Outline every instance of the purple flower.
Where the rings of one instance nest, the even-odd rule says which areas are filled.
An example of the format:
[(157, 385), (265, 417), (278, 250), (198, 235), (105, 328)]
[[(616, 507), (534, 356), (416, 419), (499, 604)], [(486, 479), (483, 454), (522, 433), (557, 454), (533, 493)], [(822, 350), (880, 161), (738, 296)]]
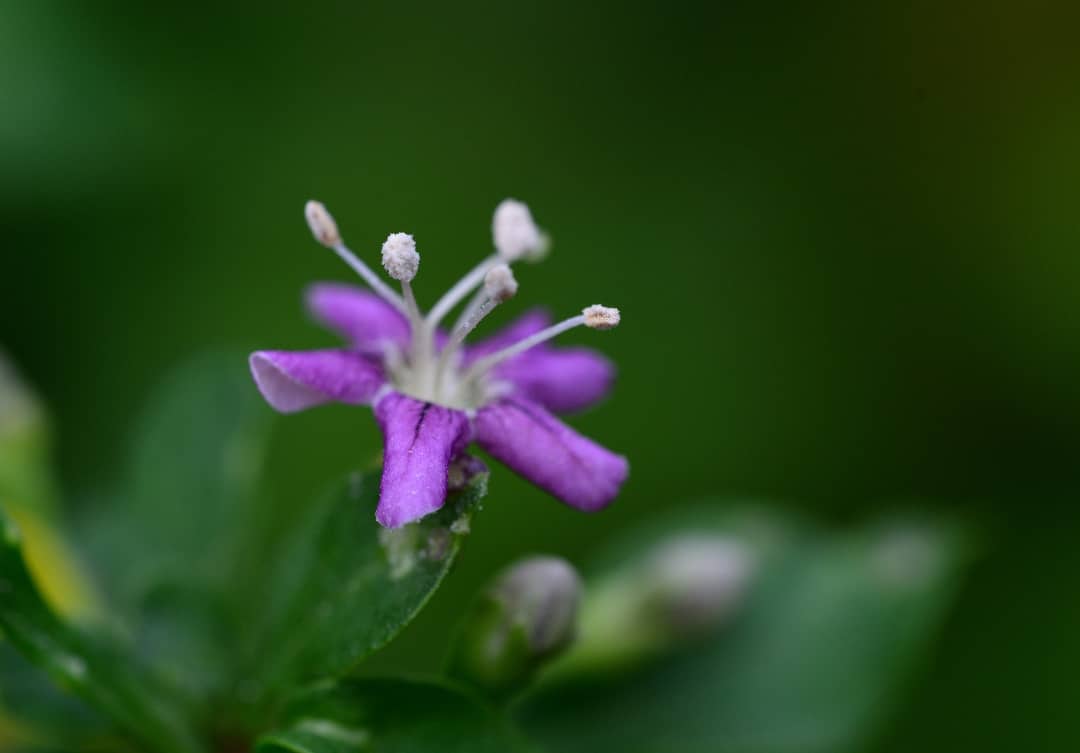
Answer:
[[(376, 519), (386, 527), (400, 527), (439, 509), (445, 502), (451, 463), (476, 463), (465, 452), (471, 442), (563, 502), (587, 512), (603, 508), (615, 498), (628, 473), (628, 461), (569, 428), (552, 414), (582, 409), (606, 395), (613, 381), (615, 369), (607, 359), (586, 348), (553, 348), (547, 340), (578, 325), (607, 330), (619, 323), (619, 310), (591, 305), (582, 314), (553, 325), (545, 312), (533, 309), (488, 340), (466, 345), (466, 337), (495, 306), (516, 294), (517, 284), (508, 264), (544, 254), (547, 242), (524, 204), (508, 199), (497, 208), (492, 228), (497, 252), (480, 263), (423, 315), (410, 287), (421, 260), (412, 237), (403, 233), (390, 234), (382, 249), (383, 267), (403, 286), (400, 296), (344, 245), (336, 225), (321, 203), (309, 202), (305, 211), (315, 238), (336, 252), (368, 283), (375, 293), (345, 284), (319, 283), (308, 289), (307, 305), (316, 320), (345, 337), (347, 347), (305, 351), (257, 351), (249, 357), (252, 374), (265, 399), (277, 410), (288, 414), (331, 401), (371, 406), (385, 441), (384, 462)], [(445, 315), (472, 295), (449, 334), (439, 326)]]

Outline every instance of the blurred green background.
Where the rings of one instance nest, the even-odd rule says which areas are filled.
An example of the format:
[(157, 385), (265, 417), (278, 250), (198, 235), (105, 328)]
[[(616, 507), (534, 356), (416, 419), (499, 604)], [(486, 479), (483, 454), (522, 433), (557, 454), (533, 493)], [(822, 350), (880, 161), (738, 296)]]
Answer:
[[(0, 340), (44, 394), (59, 426), (62, 480), (74, 499), (112, 483), (141, 400), (173, 364), (204, 348), (315, 347), (334, 342), (303, 317), (299, 292), (312, 279), (351, 280), (349, 269), (312, 241), (301, 215), (306, 198), (325, 200), (352, 246), (372, 257), (391, 230), (415, 233), (424, 262), (415, 287), (428, 304), (489, 248), (490, 211), (506, 195), (524, 199), (555, 241), (548, 261), (519, 269), (521, 291), (508, 310), (543, 303), (561, 315), (598, 301), (622, 307), (624, 324), (613, 333), (578, 332), (564, 339), (597, 347), (618, 361), (621, 379), (612, 400), (571, 422), (632, 459), (632, 477), (614, 508), (592, 517), (566, 509), (500, 468), (459, 572), (384, 660), (420, 670), (436, 665), (461, 602), (497, 567), (526, 551), (556, 552), (583, 562), (597, 541), (660, 507), (707, 494), (790, 501), (840, 525), (911, 498), (971, 517), (988, 534), (985, 553), (879, 751), (1062, 750), (1080, 748), (1074, 717), (1080, 661), (1080, 522), (1075, 503), (1080, 484), (1080, 76), (1075, 10), (1066, 3), (743, 4), (488, 2), (464, 3), (161, 4), (8, 0), (0, 5)], [(268, 493), (286, 518), (341, 472), (371, 462), (381, 441), (368, 412), (334, 406), (278, 421)]]

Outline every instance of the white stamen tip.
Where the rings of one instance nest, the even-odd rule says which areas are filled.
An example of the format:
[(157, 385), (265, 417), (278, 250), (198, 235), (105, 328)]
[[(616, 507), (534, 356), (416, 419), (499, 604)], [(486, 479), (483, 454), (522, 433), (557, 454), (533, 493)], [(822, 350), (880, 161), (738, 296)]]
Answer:
[(604, 330), (611, 329), (618, 325), (620, 321), (620, 313), (619, 309), (600, 305), (593, 305), (583, 309), (584, 323), (587, 327), (595, 329)]
[(499, 264), (490, 269), (485, 276), (484, 285), (486, 293), (497, 302), (503, 302), (514, 296), (518, 289), (518, 284), (509, 266), (505, 264)]
[(321, 202), (311, 200), (305, 204), (305, 217), (313, 235), (318, 242), (327, 247), (331, 248), (341, 243), (342, 241), (338, 228), (333, 218)]
[(394, 233), (388, 236), (382, 247), (382, 264), (391, 277), (400, 281), (409, 282), (416, 276), (420, 260), (420, 256), (416, 249), (415, 239), (411, 235), (404, 233)]
[(544, 237), (535, 223), (527, 206), (522, 202), (512, 199), (506, 199), (497, 206), (494, 214), (492, 228), (494, 244), (499, 255), (507, 261), (514, 261), (528, 255), (540, 253), (545, 247)]

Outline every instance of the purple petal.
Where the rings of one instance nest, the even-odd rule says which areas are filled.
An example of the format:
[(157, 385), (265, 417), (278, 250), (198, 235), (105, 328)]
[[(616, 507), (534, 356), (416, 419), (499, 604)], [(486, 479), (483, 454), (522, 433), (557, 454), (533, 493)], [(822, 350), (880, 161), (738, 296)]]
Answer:
[(291, 413), (328, 402), (335, 401), (353, 404), (367, 404), (386, 380), (381, 367), (363, 354), (353, 351), (337, 349), (307, 351), (257, 351), (249, 357), (251, 371), (258, 388), (273, 408), (284, 413)]
[(376, 519), (385, 527), (395, 528), (419, 519), (443, 506), (447, 494), (448, 470), (451, 461), (463, 450), (469, 439), (469, 422), (464, 412), (413, 399), (392, 391), (376, 404), (374, 412), (385, 439), (384, 462)]
[(494, 370), (494, 377), (512, 384), (514, 393), (539, 403), (549, 410), (557, 412), (570, 412), (580, 410), (603, 398), (609, 391), (615, 379), (615, 368), (611, 361), (589, 348), (554, 348), (539, 346), (508, 360)]
[(586, 511), (595, 511), (605, 506), (614, 499), (628, 474), (628, 464), (625, 458), (613, 453), (574, 431), (537, 404), (521, 398), (507, 398), (479, 410), (474, 426), (476, 442), (498, 460), (567, 504)]
[(551, 318), (549, 313), (542, 309), (532, 309), (519, 317), (490, 337), (468, 346), (465, 361), (469, 362), (507, 347), (551, 325)]
[(378, 296), (355, 286), (337, 283), (316, 283), (308, 287), (305, 296), (307, 305), (312, 315), (317, 321), (338, 333), (362, 352), (382, 355), (388, 346), (404, 349), (410, 344), (411, 331), (407, 319), (396, 309)]

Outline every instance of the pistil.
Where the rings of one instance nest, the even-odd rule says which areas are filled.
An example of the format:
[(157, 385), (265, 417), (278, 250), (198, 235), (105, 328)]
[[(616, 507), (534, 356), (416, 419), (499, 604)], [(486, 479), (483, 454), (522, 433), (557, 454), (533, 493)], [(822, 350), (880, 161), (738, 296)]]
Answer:
[(458, 350), (467, 337), (496, 306), (514, 296), (518, 288), (518, 284), (509, 266), (505, 264), (497, 264), (488, 271), (484, 279), (483, 295), (478, 299), (480, 303), (467, 312), (463, 322), (456, 327), (439, 356), (436, 368), (436, 392), (441, 388), (446, 369), (452, 362)]

